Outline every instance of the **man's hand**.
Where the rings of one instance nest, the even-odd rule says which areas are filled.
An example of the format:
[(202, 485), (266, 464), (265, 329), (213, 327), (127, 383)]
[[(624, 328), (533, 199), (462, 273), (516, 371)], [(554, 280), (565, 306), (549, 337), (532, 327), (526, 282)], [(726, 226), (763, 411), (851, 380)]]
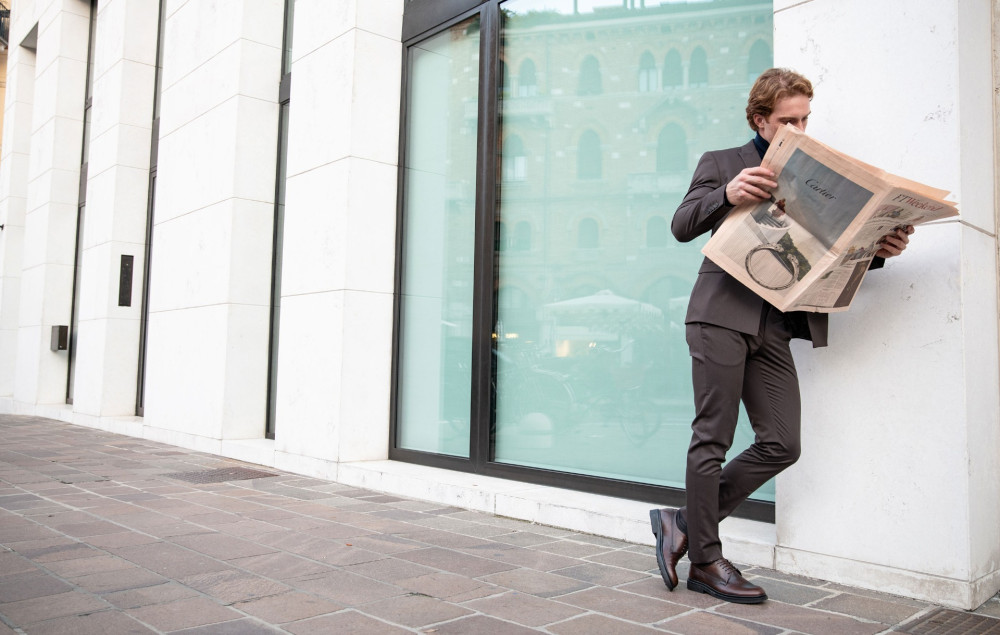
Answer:
[(770, 190), (777, 187), (777, 183), (773, 179), (775, 175), (771, 170), (759, 166), (744, 169), (726, 185), (725, 192), (726, 198), (731, 205), (736, 206), (746, 203), (758, 203), (771, 199)]
[(911, 224), (906, 226), (898, 228), (891, 233), (881, 238), (879, 242), (882, 246), (875, 254), (877, 257), (886, 258), (897, 256), (905, 250), (909, 240), (909, 235), (913, 234), (915, 230)]

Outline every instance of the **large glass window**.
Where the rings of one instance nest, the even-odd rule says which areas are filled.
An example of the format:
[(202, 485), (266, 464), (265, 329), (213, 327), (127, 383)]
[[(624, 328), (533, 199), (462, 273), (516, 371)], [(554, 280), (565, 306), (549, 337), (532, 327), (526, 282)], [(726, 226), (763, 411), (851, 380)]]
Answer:
[[(732, 29), (731, 38), (748, 37), (730, 25), (731, 2), (723, 15), (715, 15), (710, 2), (701, 3), (700, 22), (678, 20), (678, 12), (665, 5), (649, 11), (640, 28), (627, 17), (636, 11), (622, 11), (621, 24), (592, 31), (594, 39), (573, 37), (585, 20), (571, 1), (546, 0), (547, 11), (538, 11), (536, 0), (511, 0), (503, 4), (502, 55), (508, 59), (533, 58), (544, 67), (564, 67), (563, 60), (582, 59), (579, 94), (591, 95), (585, 103), (568, 91), (550, 96), (543, 121), (525, 121), (520, 111), (501, 108), (500, 135), (515, 135), (527, 146), (547, 150), (539, 159), (549, 180), (501, 191), (499, 217), (508, 226), (532, 218), (543, 230), (536, 238), (543, 257), (529, 259), (509, 250), (498, 254), (498, 282), (517, 280), (522, 296), (522, 333), (511, 330), (501, 303), (496, 322), (508, 325), (497, 339), (495, 462), (682, 487), (693, 411), (689, 362), (683, 324), (687, 296), (702, 258), (699, 244), (650, 251), (646, 244), (662, 244), (662, 217), (670, 217), (686, 191), (690, 177), (687, 158), (689, 145), (706, 151), (744, 143), (751, 134), (741, 113), (748, 85), (693, 92), (685, 108), (676, 108), (662, 91), (650, 92), (656, 74), (653, 51), (670, 60), (671, 43), (702, 35), (697, 29)], [(709, 82), (704, 48), (695, 47), (691, 65), (691, 84), (704, 87)], [(607, 78), (639, 76), (640, 82), (605, 80), (600, 90), (581, 87), (597, 86), (598, 62), (588, 51), (603, 50)], [(577, 181), (560, 169), (576, 145)], [(746, 62), (733, 54), (727, 61), (742, 79)], [(576, 228), (576, 250), (567, 241), (567, 228)], [(750, 441), (750, 430), (744, 426), (740, 449)], [(601, 135), (590, 128), (600, 121)]]
[[(706, 239), (680, 245), (669, 236), (669, 220), (688, 188), (694, 158), (704, 151), (741, 145), (752, 137), (744, 116), (748, 67), (762, 64), (762, 51), (770, 51), (773, 6), (768, 2), (646, 0), (631, 5), (609, 0), (439, 0), (467, 11), (478, 6), (477, 18), (418, 37), (408, 46), (400, 312), (395, 448), (471, 458), (471, 470), (624, 495), (663, 493), (662, 499), (680, 502), (694, 405), (683, 319)], [(707, 50), (691, 43), (724, 39), (728, 46), (713, 50), (712, 73), (732, 80), (709, 83)], [(754, 436), (743, 414), (732, 453), (746, 448)], [(755, 500), (773, 500), (773, 483), (755, 493)], [(512, 84), (507, 65), (519, 71)]]
[(403, 208), (404, 230), (401, 287), (397, 410), (397, 443), (399, 448), (466, 457), (469, 453), (471, 386), (471, 357), (477, 137), (477, 98), (479, 87), (479, 17), (459, 23), (408, 50), (408, 83)]

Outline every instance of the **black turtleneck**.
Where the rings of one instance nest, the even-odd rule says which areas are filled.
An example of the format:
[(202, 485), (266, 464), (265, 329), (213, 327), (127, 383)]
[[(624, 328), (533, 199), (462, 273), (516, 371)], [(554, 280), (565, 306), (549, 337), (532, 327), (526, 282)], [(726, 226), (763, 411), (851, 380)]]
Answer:
[(755, 147), (759, 154), (762, 160), (766, 152), (769, 147), (769, 142), (763, 139), (758, 132), (753, 140)]

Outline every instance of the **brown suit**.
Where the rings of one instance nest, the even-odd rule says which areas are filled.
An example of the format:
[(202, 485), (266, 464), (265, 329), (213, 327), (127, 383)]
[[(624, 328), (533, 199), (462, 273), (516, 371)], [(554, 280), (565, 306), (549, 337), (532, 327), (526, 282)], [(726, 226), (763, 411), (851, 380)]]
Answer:
[[(687, 506), (682, 512), (688, 528), (690, 561), (704, 564), (722, 557), (717, 525), (761, 485), (797, 460), (800, 449), (800, 401), (798, 381), (789, 343), (792, 337), (810, 339), (816, 347), (827, 345), (827, 314), (795, 312), (781, 313), (707, 258), (701, 266), (690, 299), (686, 318), (696, 410), (686, 472)], [(742, 147), (705, 153), (696, 167), (688, 193), (676, 211), (671, 225), (674, 236), (683, 243), (718, 228), (733, 207), (724, 198), (725, 185), (745, 168), (759, 166), (762, 160), (752, 140)], [(734, 437), (740, 401), (744, 404), (755, 433), (755, 443), (721, 468)], [(882, 266), (881, 258), (871, 266)]]
[[(704, 154), (695, 170), (688, 193), (675, 213), (671, 228), (674, 235), (680, 242), (688, 242), (709, 231), (716, 231), (733, 207), (725, 204), (724, 193), (725, 185), (745, 168), (760, 166), (761, 159), (752, 141), (743, 146)], [(758, 332), (765, 301), (713, 262), (705, 258), (699, 270), (699, 274), (689, 301), (686, 323), (701, 322), (720, 326), (751, 335)], [(814, 347), (826, 346), (828, 329), (827, 314), (794, 312), (789, 314), (795, 337), (812, 340)]]

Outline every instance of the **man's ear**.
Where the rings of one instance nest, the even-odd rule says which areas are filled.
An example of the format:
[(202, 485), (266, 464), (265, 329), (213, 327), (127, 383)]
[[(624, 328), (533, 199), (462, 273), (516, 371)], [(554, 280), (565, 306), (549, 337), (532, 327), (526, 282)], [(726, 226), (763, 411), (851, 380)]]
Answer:
[(765, 125), (766, 119), (763, 115), (759, 114), (753, 114), (753, 121), (758, 131)]

